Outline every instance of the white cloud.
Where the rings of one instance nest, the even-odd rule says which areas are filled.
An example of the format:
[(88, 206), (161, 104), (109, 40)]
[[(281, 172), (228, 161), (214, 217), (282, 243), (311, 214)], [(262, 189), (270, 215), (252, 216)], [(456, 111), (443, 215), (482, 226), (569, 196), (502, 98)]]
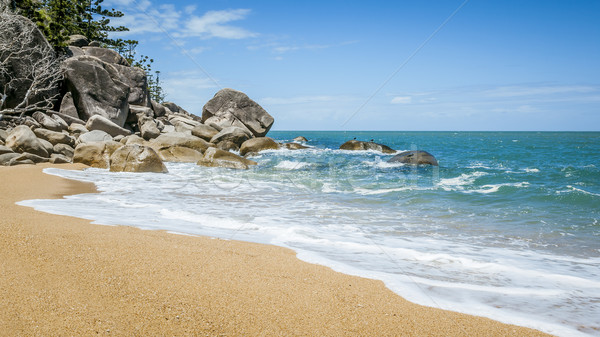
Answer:
[(189, 5), (184, 8), (184, 12), (191, 15), (195, 11), (196, 7), (195, 5)]
[(412, 101), (412, 97), (410, 96), (397, 96), (393, 98), (392, 99), (390, 102), (392, 104), (410, 104)]
[(215, 37), (229, 39), (242, 39), (257, 36), (257, 34), (242, 28), (225, 24), (227, 23), (244, 19), (250, 12), (250, 9), (235, 9), (233, 10), (209, 11), (200, 17), (196, 16), (192, 16), (185, 24), (185, 29), (180, 33), (184, 36), (196, 36), (204, 38), (210, 38)]
[(193, 37), (209, 38), (240, 39), (258, 36), (258, 34), (228, 23), (245, 19), (251, 13), (250, 9), (236, 9), (209, 11), (201, 16), (192, 15), (196, 9), (195, 5), (186, 6), (180, 11), (172, 4), (154, 5), (150, 0), (107, 0), (108, 5), (116, 7), (125, 14), (123, 17), (110, 19), (112, 24), (125, 26), (129, 28), (129, 32), (115, 32), (113, 36), (120, 37), (139, 35), (145, 33), (166, 33), (178, 39)]

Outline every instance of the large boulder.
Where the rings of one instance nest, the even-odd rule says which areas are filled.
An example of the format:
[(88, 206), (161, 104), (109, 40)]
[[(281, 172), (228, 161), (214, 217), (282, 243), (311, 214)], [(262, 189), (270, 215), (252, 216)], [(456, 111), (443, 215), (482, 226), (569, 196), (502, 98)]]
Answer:
[(158, 154), (161, 159), (166, 162), (182, 162), (195, 163), (204, 158), (203, 153), (193, 149), (187, 147), (179, 146), (173, 146), (158, 150)]
[(95, 130), (99, 130), (103, 131), (107, 133), (113, 137), (120, 135), (126, 136), (132, 133), (128, 130), (119, 126), (108, 119), (100, 115), (94, 115), (89, 118), (86, 124), (86, 128), (91, 131)]
[(71, 136), (65, 133), (52, 131), (40, 128), (34, 130), (35, 135), (39, 138), (50, 142), (53, 146), (57, 144), (62, 144), (75, 145), (75, 139)]
[(13, 160), (19, 161), (23, 161), (30, 160), (34, 163), (45, 163), (49, 162), (49, 158), (40, 156), (33, 154), (25, 152), (21, 154), (20, 155), (20, 156)]
[(79, 116), (73, 100), (72, 94), (68, 91), (63, 97), (62, 101), (61, 101), (59, 113), (70, 116), (75, 118), (79, 118)]
[(298, 142), (308, 142), (308, 139), (302, 136), (297, 136), (299, 137), (295, 137), (293, 140), (293, 141)]
[(67, 45), (71, 46), (80, 47), (84, 47), (88, 45), (89, 43), (89, 41), (85, 36), (81, 35), (71, 35), (70, 37), (69, 35), (69, 40), (67, 41)]
[(138, 145), (124, 145), (113, 153), (110, 158), (110, 172), (149, 172), (164, 173), (168, 172), (166, 167), (156, 152), (150, 147)]
[(142, 137), (146, 140), (150, 140), (158, 137), (161, 133), (157, 125), (157, 122), (151, 117), (140, 114), (138, 117), (138, 127), (140, 131)]
[(88, 133), (89, 131), (83, 124), (75, 123), (71, 123), (69, 126), (68, 131), (76, 136), (78, 136), (85, 133)]
[(24, 125), (16, 126), (9, 134), (5, 142), (7, 147), (11, 148), (13, 151), (21, 153), (26, 152), (40, 156), (45, 158), (49, 157), (49, 154), (43, 145), (38, 139), (32, 130), (28, 127)]
[(171, 132), (173, 133), (162, 134), (158, 137), (149, 142), (149, 146), (150, 146), (157, 151), (167, 148), (177, 146), (185, 147), (193, 149), (203, 153), (210, 147), (215, 146), (198, 137), (193, 136), (189, 134), (178, 132)]
[(128, 99), (130, 90), (129, 86), (113, 75), (119, 73), (114, 66), (102, 61), (97, 58), (88, 55), (69, 58), (62, 63), (62, 67), (67, 87), (73, 97), (74, 103), (81, 119), (86, 120), (95, 115), (101, 115), (107, 118), (119, 126), (123, 127), (127, 118), (129, 111)]
[(98, 142), (103, 142), (112, 141), (112, 137), (107, 133), (105, 131), (99, 130), (94, 130), (89, 132), (81, 134), (77, 140), (78, 145), (79, 144), (83, 143)]
[(49, 161), (53, 164), (58, 164), (71, 163), (71, 158), (65, 156), (61, 154), (52, 154)]
[(341, 145), (339, 149), (346, 150), (350, 150), (359, 151), (370, 150), (377, 151), (390, 154), (396, 153), (396, 151), (385, 145), (372, 142), (367, 142), (355, 140), (350, 140)]
[(203, 106), (202, 119), (203, 124), (213, 125), (205, 122), (214, 116), (222, 120), (213, 122), (215, 125), (230, 126), (234, 126), (235, 122), (241, 123), (257, 137), (262, 137), (267, 134), (274, 122), (273, 117), (266, 112), (259, 104), (249, 98), (245, 93), (231, 89), (222, 89), (210, 100)]
[(19, 153), (10, 152), (8, 153), (0, 154), (0, 165), (7, 166), (11, 166), (13, 161), (17, 158), (21, 156), (20, 155)]
[(232, 126), (233, 127), (228, 127), (221, 130), (221, 131), (211, 138), (210, 143), (217, 144), (221, 142), (228, 141), (233, 143), (240, 147), (244, 142), (252, 137), (252, 135), (247, 133), (248, 132), (244, 129)]
[(114, 65), (113, 69), (117, 71), (111, 75), (119, 80), (129, 86), (130, 91), (128, 97), (129, 104), (148, 107), (152, 107), (149, 91), (147, 90), (148, 86), (146, 74), (144, 70), (138, 67), (134, 67), (119, 65)]
[(38, 139), (42, 144), (50, 156), (54, 151), (53, 150), (53, 144), (46, 140), (41, 138), (38, 138)]
[(308, 147), (303, 145), (295, 142), (291, 143), (288, 143), (284, 144), (285, 147), (290, 150), (298, 150), (310, 148)]
[(6, 140), (8, 136), (8, 132), (5, 130), (0, 129), (0, 140), (4, 141)]
[(3, 145), (0, 145), (0, 155), (8, 153), (13, 153), (15, 152), (11, 149)]
[(96, 47), (83, 47), (83, 52), (84, 50), (85, 55), (96, 57), (104, 62), (111, 64), (115, 64), (125, 66), (129, 66), (129, 62), (122, 56), (117, 52), (111, 49)]
[(215, 135), (219, 133), (219, 131), (210, 126), (202, 124), (195, 126), (192, 130), (192, 135), (199, 137), (207, 141), (210, 141)]
[(72, 158), (74, 155), (74, 148), (66, 144), (55, 144), (53, 148), (53, 152), (56, 154), (60, 154), (68, 158)]
[(257, 153), (261, 151), (268, 150), (272, 149), (275, 150), (279, 149), (279, 144), (271, 138), (267, 137), (257, 137), (259, 138), (254, 138), (247, 140), (241, 145), (240, 150), (240, 155), (244, 156), (248, 154), (253, 154)]
[(82, 163), (89, 166), (99, 168), (108, 168), (110, 164), (110, 157), (116, 150), (124, 145), (120, 143), (112, 141), (106, 142), (92, 142), (79, 144), (75, 149), (73, 159), (73, 163)]
[(53, 118), (39, 111), (36, 112), (31, 116), (43, 127), (49, 130), (59, 132), (66, 129), (60, 122)]
[(161, 104), (153, 100), (151, 100), (151, 102), (152, 110), (154, 111), (154, 115), (157, 117), (161, 117), (165, 115), (166, 111), (165, 107)]
[(388, 162), (393, 163), (397, 163), (395, 162), (413, 165), (428, 165), (439, 166), (438, 162), (434, 156), (426, 151), (417, 150), (415, 151), (407, 151), (400, 153), (388, 160)]
[(197, 165), (209, 167), (222, 167), (236, 169), (248, 169), (250, 165), (257, 165), (257, 163), (251, 160), (246, 159), (230, 152), (215, 148), (210, 148), (205, 151), (203, 159), (197, 162)]

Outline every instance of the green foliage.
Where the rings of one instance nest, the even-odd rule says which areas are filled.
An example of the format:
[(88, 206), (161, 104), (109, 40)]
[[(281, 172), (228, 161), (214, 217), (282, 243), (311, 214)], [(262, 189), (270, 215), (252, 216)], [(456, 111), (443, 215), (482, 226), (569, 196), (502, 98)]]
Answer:
[(91, 41), (99, 41), (106, 47), (115, 47), (124, 42), (120, 39), (112, 39), (108, 37), (110, 32), (128, 31), (128, 28), (123, 26), (112, 26), (110, 23), (110, 18), (114, 18), (123, 17), (123, 13), (114, 9), (106, 9), (101, 6), (102, 0), (81, 0), (77, 1), (69, 0), (14, 0), (18, 13), (29, 18), (36, 23), (46, 36), (51, 44), (57, 49), (65, 46), (69, 36), (76, 34), (84, 35)]

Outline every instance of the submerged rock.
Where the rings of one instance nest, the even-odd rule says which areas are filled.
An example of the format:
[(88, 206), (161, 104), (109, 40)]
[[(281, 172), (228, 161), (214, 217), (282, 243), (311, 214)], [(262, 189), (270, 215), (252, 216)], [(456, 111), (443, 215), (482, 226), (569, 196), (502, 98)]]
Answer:
[(428, 165), (439, 166), (438, 162), (434, 156), (427, 152), (418, 150), (419, 151), (406, 151), (399, 154), (391, 158), (388, 162), (392, 163), (397, 162), (414, 165)]
[(391, 154), (396, 152), (396, 151), (385, 145), (372, 142), (367, 142), (355, 140), (350, 140), (341, 145), (339, 149), (346, 150), (352, 150), (356, 151), (365, 150), (372, 150)]
[(298, 143), (287, 143), (283, 145), (290, 150), (298, 150), (310, 148), (308, 147)]
[(307, 138), (306, 138), (302, 136), (299, 136), (293, 139), (296, 142), (308, 142)]

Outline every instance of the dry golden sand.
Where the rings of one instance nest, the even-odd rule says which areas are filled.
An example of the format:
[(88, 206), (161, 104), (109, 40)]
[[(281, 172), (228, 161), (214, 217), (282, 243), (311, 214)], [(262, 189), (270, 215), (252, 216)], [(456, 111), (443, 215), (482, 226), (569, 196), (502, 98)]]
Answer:
[[(160, 231), (146, 231), (133, 228), (93, 225), (82, 219), (47, 214), (25, 207), (14, 205), (16, 201), (37, 198), (57, 198), (69, 194), (95, 192), (94, 186), (43, 174), (43, 166), (0, 167), (0, 334), (20, 336), (97, 335), (157, 336), (161, 335), (224, 336), (298, 335), (323, 336), (543, 336), (541, 332), (505, 324), (488, 319), (420, 306), (409, 302), (391, 292), (381, 282), (337, 273), (328, 268), (303, 262), (297, 259), (293, 251), (275, 246), (171, 234)], [(63, 168), (83, 168), (77, 165), (56, 165)]]

